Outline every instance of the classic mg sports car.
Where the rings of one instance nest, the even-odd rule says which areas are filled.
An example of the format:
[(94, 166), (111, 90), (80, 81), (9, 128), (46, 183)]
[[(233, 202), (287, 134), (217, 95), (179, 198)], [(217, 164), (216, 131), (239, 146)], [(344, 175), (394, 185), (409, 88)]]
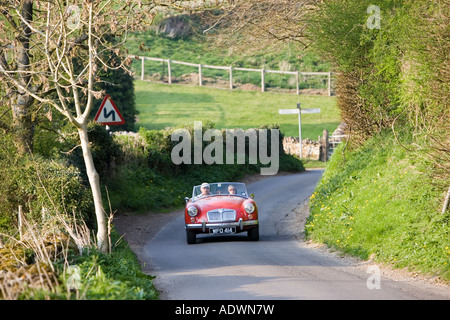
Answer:
[(252, 195), (248, 195), (246, 187), (244, 183), (224, 182), (219, 183), (203, 183), (202, 185), (194, 186), (192, 198), (186, 198), (185, 217), (185, 226), (188, 245), (196, 243), (196, 234), (225, 235), (243, 232), (247, 232), (249, 240), (255, 241), (259, 240), (258, 209)]

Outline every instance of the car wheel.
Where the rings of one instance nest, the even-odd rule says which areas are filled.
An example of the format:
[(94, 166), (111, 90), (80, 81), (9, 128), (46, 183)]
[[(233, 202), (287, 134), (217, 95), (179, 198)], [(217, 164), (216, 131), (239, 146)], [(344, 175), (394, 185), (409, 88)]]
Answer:
[(258, 241), (259, 239), (259, 226), (257, 226), (257, 227), (249, 229), (248, 232), (248, 239), (251, 241)]
[(195, 244), (196, 242), (196, 236), (195, 232), (187, 230), (186, 231), (187, 243), (190, 244)]

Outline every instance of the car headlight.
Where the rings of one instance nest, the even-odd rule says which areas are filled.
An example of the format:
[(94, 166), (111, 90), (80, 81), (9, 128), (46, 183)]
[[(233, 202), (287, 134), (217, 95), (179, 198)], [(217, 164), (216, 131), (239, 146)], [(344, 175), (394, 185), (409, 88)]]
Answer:
[(189, 215), (189, 216), (193, 217), (197, 215), (198, 211), (197, 207), (193, 206), (189, 207), (187, 211)]
[(254, 203), (247, 203), (246, 205), (245, 203), (244, 210), (249, 214), (250, 214), (254, 212), (255, 208), (256, 207), (252, 204)]

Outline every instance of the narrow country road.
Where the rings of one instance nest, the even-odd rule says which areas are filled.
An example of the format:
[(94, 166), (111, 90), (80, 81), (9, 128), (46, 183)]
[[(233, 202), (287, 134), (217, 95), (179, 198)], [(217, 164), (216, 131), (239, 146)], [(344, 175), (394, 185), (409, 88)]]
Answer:
[(388, 280), (371, 271), (348, 261), (306, 246), (298, 237), (300, 230), (295, 218), (296, 212), (312, 193), (322, 173), (322, 170), (310, 170), (304, 173), (270, 177), (248, 185), (248, 191), (255, 194), (255, 200), (259, 208), (260, 230), (260, 242), (247, 241), (246, 233), (223, 237), (214, 237), (198, 236), (197, 244), (189, 246), (186, 242), (183, 215), (170, 222), (150, 241), (144, 247), (142, 259), (151, 266), (155, 285), (162, 292), (161, 299), (215, 300), (240, 299), (246, 300), (281, 299), (285, 300), (296, 299), (450, 299), (450, 289), (414, 282)]

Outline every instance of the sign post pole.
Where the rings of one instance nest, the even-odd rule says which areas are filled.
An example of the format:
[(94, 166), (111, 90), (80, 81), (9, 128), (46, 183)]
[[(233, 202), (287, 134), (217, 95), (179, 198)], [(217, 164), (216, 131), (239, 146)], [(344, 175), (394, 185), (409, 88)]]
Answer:
[(299, 156), (301, 160), (302, 158), (302, 138), (301, 121), (301, 109), (299, 101), (297, 104), (298, 113), (299, 131)]
[(279, 114), (298, 114), (299, 130), (299, 145), (300, 149), (299, 154), (301, 160), (302, 157), (302, 139), (301, 120), (301, 114), (304, 113), (320, 113), (320, 109), (305, 109), (301, 110), (300, 103), (297, 103), (297, 109), (279, 109)]

